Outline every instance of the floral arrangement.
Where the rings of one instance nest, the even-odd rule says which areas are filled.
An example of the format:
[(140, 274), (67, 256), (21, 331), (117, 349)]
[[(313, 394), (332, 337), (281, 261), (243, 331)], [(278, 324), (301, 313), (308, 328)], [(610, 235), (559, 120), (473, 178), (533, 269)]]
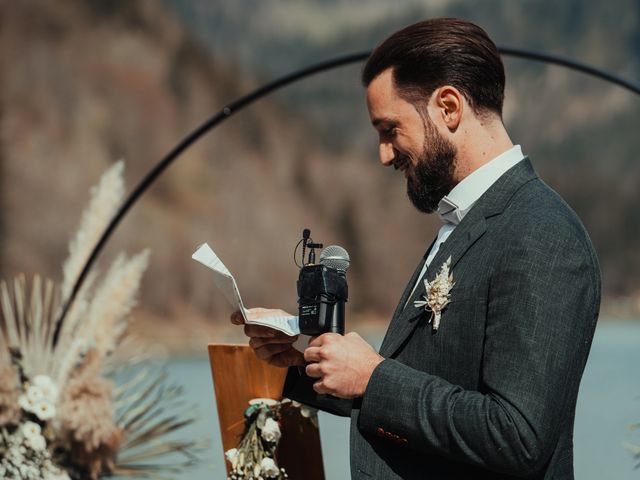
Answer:
[(272, 399), (258, 398), (249, 401), (249, 407), (244, 411), (245, 427), (239, 446), (225, 452), (225, 456), (231, 465), (231, 473), (227, 480), (280, 480), (289, 478), (284, 468), (278, 467), (276, 460), (276, 451), (281, 435), (280, 424), (282, 406), (290, 406), (298, 408), (302, 416), (310, 419), (317, 428), (317, 411), (300, 403), (285, 399), (278, 401)]
[(455, 284), (452, 273), (450, 273), (451, 258), (450, 256), (441, 267), (439, 272), (434, 279), (430, 282), (426, 279), (424, 281), (426, 292), (425, 300), (418, 300), (413, 303), (416, 308), (423, 307), (427, 310), (432, 312), (431, 318), (433, 331), (437, 331), (439, 327), (441, 317), (443, 310), (447, 307), (450, 302), (450, 292)]
[[(118, 162), (106, 172), (93, 190), (90, 204), (84, 213), (79, 230), (71, 242), (69, 257), (63, 266), (63, 279), (61, 284), (35, 276), (30, 286), (22, 275), (9, 283), (0, 281), (0, 479), (58, 480), (95, 479), (111, 476), (161, 477), (156, 473), (176, 473), (196, 462), (201, 443), (190, 441), (167, 441), (165, 437), (196, 420), (192, 415), (171, 414), (182, 393), (178, 387), (166, 384), (166, 374), (147, 367), (144, 354), (130, 355), (141, 350), (126, 333), (129, 314), (134, 305), (141, 278), (148, 264), (148, 250), (129, 258), (120, 254), (101, 279), (95, 270), (91, 272), (59, 328), (59, 338), (54, 342), (54, 335), (62, 309), (95, 243), (121, 203), (124, 194), (123, 163)], [(181, 455), (180, 460), (167, 460), (167, 454)]]

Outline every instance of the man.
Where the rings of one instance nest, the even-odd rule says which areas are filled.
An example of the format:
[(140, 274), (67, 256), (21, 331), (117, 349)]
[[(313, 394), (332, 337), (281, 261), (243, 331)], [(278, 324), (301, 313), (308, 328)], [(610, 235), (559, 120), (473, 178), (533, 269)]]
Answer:
[[(379, 132), (380, 161), (405, 173), (408, 196), (416, 207), (425, 213), (437, 212), (444, 224), (417, 267), (397, 307), (379, 354), (355, 333), (322, 335), (313, 339), (303, 353), (293, 348), (294, 339), (260, 327), (244, 327), (256, 354), (271, 364), (290, 367), (285, 394), (337, 413), (351, 413), (351, 466), (353, 479), (514, 479), (573, 479), (572, 438), (576, 397), (598, 317), (600, 297), (600, 274), (593, 247), (579, 219), (563, 200), (540, 180), (519, 147), (513, 145), (502, 123), (504, 69), (495, 46), (482, 29), (463, 20), (441, 19), (418, 23), (392, 35), (373, 52), (362, 73), (373, 127)], [(442, 287), (438, 299), (434, 285)]]

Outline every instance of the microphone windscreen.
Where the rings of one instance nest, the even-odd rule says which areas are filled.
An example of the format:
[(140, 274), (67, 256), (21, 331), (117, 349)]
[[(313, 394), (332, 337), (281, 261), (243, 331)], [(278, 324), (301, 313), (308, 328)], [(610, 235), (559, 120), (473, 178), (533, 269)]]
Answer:
[(350, 260), (349, 254), (347, 252), (343, 247), (336, 245), (330, 245), (323, 249), (320, 255), (320, 263), (329, 267), (331, 267), (344, 272), (349, 268)]

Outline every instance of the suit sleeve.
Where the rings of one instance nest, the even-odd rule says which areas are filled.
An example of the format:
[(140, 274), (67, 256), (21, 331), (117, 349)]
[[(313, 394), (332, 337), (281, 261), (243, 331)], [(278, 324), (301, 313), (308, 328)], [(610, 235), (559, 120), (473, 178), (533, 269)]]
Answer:
[(547, 464), (558, 440), (563, 422), (570, 421), (579, 384), (589, 350), (599, 308), (600, 292), (599, 268), (586, 234), (569, 224), (561, 228), (542, 218), (524, 227), (516, 240), (506, 245), (490, 279), (480, 391), (465, 390), (436, 376), (413, 369), (395, 360), (386, 359), (374, 371), (363, 398), (358, 424), (361, 431), (374, 433), (380, 426), (407, 439), (407, 447), (444, 456), (495, 471), (521, 477), (533, 476)]

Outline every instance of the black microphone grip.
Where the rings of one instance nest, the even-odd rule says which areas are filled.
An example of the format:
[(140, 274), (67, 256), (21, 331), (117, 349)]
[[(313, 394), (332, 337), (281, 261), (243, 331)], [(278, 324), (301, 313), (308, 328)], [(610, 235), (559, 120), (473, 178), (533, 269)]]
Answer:
[(335, 269), (324, 265), (310, 265), (301, 269), (297, 284), (299, 308), (299, 325), (301, 334), (315, 336), (330, 332), (344, 334), (345, 330), (345, 305), (348, 295), (346, 276), (342, 273)]

